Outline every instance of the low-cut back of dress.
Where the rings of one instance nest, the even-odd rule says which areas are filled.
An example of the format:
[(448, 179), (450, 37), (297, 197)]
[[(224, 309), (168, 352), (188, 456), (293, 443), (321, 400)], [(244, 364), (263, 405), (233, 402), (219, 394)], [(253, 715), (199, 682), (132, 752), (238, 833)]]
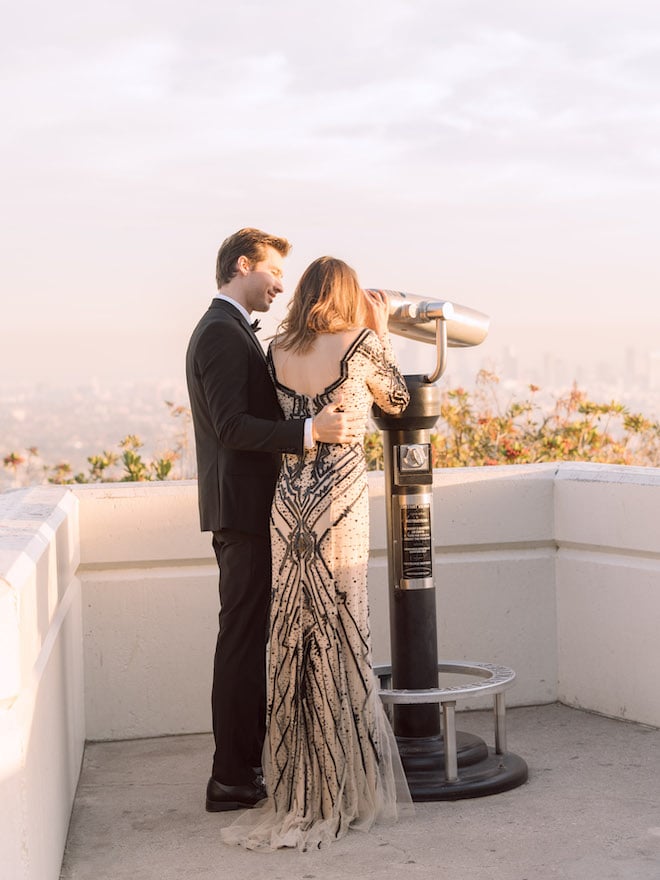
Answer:
[[(372, 668), (367, 589), (369, 534), (367, 473), (363, 445), (357, 444), (319, 444), (301, 456), (285, 454), (274, 497), (271, 518), (273, 573), (268, 679), (268, 727), (264, 755), (264, 770), (269, 799), (262, 806), (244, 815), (222, 832), (223, 840), (252, 848), (309, 847), (343, 836), (349, 827), (367, 829), (378, 819), (395, 819), (403, 806), (411, 803), (393, 735), (379, 698)], [(313, 416), (341, 391), (344, 408), (362, 412), (366, 422), (374, 399), (383, 410), (399, 413), (408, 403), (408, 392), (388, 344), (385, 348), (373, 332), (365, 329), (356, 338), (342, 357), (340, 376), (320, 394), (310, 397), (278, 383), (270, 351), (269, 363), (285, 419)]]

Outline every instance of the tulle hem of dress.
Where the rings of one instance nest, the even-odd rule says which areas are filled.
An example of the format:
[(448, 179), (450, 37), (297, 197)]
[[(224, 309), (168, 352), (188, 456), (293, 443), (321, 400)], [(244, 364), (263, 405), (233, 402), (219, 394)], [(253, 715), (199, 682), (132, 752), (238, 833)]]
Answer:
[[(394, 736), (377, 691), (374, 678), (374, 685), (370, 695), (371, 706), (374, 712), (380, 745), (380, 755), (375, 788), (367, 790), (354, 780), (345, 780), (337, 800), (336, 810), (329, 817), (315, 817), (293, 812), (277, 813), (274, 800), (270, 797), (256, 807), (241, 814), (228, 826), (221, 830), (221, 839), (225, 844), (241, 846), (249, 850), (268, 851), (286, 848), (294, 848), (304, 851), (320, 848), (345, 836), (349, 830), (368, 831), (376, 824), (389, 824), (414, 815), (414, 807)], [(264, 767), (268, 781), (268, 755), (264, 750)]]

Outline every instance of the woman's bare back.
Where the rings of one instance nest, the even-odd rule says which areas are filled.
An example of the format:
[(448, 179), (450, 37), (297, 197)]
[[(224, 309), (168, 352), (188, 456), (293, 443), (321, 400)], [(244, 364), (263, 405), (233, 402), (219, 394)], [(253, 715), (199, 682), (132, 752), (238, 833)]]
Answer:
[(272, 345), (271, 354), (277, 380), (283, 385), (299, 394), (314, 397), (322, 393), (340, 377), (342, 359), (362, 330), (358, 327), (336, 333), (319, 333), (308, 351), (301, 354), (279, 347), (276, 342)]

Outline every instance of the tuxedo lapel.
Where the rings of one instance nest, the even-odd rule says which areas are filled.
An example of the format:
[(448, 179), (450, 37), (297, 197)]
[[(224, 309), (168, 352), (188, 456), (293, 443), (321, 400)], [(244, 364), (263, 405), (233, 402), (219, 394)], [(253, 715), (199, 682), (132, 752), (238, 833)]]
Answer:
[(244, 320), (239, 316), (240, 323), (243, 330), (248, 336), (252, 342), (259, 352), (262, 358), (266, 361), (266, 357), (263, 349), (255, 333), (251, 328), (246, 325)]
[(219, 309), (229, 318), (235, 320), (257, 350), (265, 362), (267, 360), (263, 349), (253, 330), (247, 324), (243, 317), (236, 308), (225, 300), (213, 298), (210, 308), (215, 309)]

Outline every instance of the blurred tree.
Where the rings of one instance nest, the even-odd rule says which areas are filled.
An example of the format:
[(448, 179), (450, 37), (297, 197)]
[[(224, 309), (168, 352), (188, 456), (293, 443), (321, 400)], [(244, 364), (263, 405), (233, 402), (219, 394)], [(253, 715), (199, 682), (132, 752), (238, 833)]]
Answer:
[[(538, 386), (528, 385), (530, 397), (522, 402), (513, 397), (503, 403), (498, 376), (481, 370), (472, 393), (461, 387), (447, 389), (442, 396), (441, 415), (431, 435), (433, 467), (485, 466), (560, 461), (582, 461), (656, 467), (660, 466), (660, 424), (638, 413), (632, 413), (619, 402), (595, 403), (575, 385), (564, 395), (545, 405), (540, 402)], [(127, 434), (120, 443), (121, 454), (107, 451), (88, 457), (88, 472), (74, 474), (70, 464), (64, 461), (50, 467), (41, 463), (37, 449), (33, 446), (23, 452), (11, 451), (2, 459), (4, 469), (12, 475), (13, 485), (26, 485), (46, 481), (59, 484), (177, 479), (194, 476), (191, 447), (191, 420), (189, 408), (166, 401), (170, 414), (180, 425), (172, 448), (146, 461), (140, 451), (144, 444), (137, 435)], [(383, 450), (380, 432), (370, 430), (364, 438), (368, 470), (383, 469)]]

